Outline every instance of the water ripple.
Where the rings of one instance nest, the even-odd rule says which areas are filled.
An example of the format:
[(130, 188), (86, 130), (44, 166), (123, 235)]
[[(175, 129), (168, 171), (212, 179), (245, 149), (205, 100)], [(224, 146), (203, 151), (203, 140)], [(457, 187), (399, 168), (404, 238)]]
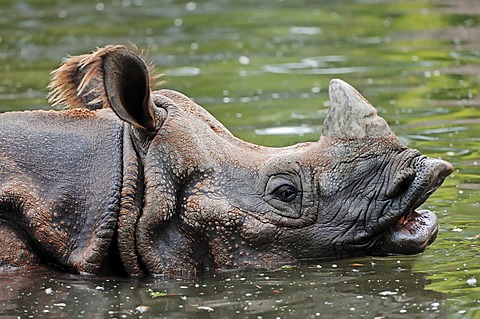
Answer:
[(290, 32), (294, 34), (305, 35), (313, 35), (318, 34), (322, 32), (322, 29), (318, 27), (302, 27), (294, 26), (290, 28)]
[(320, 75), (329, 74), (333, 75), (340, 74), (346, 74), (360, 72), (364, 72), (370, 69), (369, 67), (357, 66), (345, 67), (335, 66), (336, 63), (344, 62), (348, 59), (343, 56), (322, 56), (318, 57), (311, 57), (300, 60), (300, 62), (294, 62), (278, 64), (270, 64), (266, 65), (262, 68), (264, 72), (279, 74), (322, 74)]
[(171, 76), (196, 76), (200, 74), (201, 73), (201, 69), (196, 67), (190, 66), (184, 66), (186, 67), (181, 67), (167, 70), (163, 73), (166, 75)]
[(312, 127), (306, 126), (283, 126), (281, 127), (273, 127), (261, 129), (257, 129), (255, 130), (255, 134), (260, 135), (303, 135), (313, 133), (317, 130), (316, 129)]

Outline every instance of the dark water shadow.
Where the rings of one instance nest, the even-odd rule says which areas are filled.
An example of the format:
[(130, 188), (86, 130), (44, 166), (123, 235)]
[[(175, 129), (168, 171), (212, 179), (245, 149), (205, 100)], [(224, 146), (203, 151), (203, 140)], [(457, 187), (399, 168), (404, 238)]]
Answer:
[(173, 278), (115, 278), (95, 277), (67, 274), (47, 269), (28, 272), (20, 271), (0, 274), (0, 301), (2, 318), (30, 317), (85, 318), (297, 318), (446, 318), (448, 309), (445, 303), (446, 294), (425, 289), (429, 282), (424, 274), (412, 271), (413, 259), (381, 258), (354, 259), (282, 268), (274, 271), (250, 271), (218, 274), (198, 279)]

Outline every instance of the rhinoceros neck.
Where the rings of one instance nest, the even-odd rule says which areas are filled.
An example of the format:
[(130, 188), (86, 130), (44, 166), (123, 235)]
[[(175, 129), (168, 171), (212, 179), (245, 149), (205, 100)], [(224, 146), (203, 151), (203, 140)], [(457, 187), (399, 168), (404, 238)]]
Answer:
[(202, 107), (197, 104), (189, 98), (181, 93), (171, 90), (164, 89), (157, 91), (153, 92), (152, 95), (161, 95), (166, 97), (172, 100), (180, 110), (194, 117), (196, 117), (202, 120), (209, 125), (212, 130), (218, 134), (223, 136), (234, 137), (229, 130)]
[[(256, 189), (263, 181), (258, 181), (262, 176), (262, 171), (271, 159), (288, 156), (288, 162), (307, 161), (305, 154), (313, 143), (308, 143), (282, 148), (274, 148), (264, 147), (245, 142), (235, 137), (205, 110), (183, 95), (174, 91), (162, 90), (154, 93), (170, 99), (156, 105), (165, 109), (166, 119), (151, 143), (144, 159), (145, 192), (144, 203), (136, 228), (136, 247), (146, 268), (149, 273), (162, 273), (173, 271), (174, 265), (180, 265), (190, 272), (211, 264), (212, 260), (205, 260), (205, 256), (211, 256), (206, 244), (198, 245), (196, 236), (205, 236), (195, 232), (196, 226), (189, 223), (184, 214), (192, 214), (193, 209), (204, 217), (195, 216), (200, 219), (214, 216), (207, 204), (199, 204), (212, 200), (219, 214), (228, 214), (228, 208), (218, 194), (230, 194), (229, 200), (239, 205), (246, 200), (243, 195), (253, 192), (261, 194), (262, 190)], [(165, 251), (171, 246), (176, 242), (175, 254)], [(221, 268), (226, 266), (214, 263), (215, 267)], [(230, 223), (227, 215), (225, 222)], [(315, 165), (312, 161), (306, 165)]]
[[(178, 128), (183, 127), (187, 131), (181, 134), (186, 134), (185, 137), (192, 133), (206, 146), (218, 153), (220, 145), (216, 144), (220, 142), (222, 147), (230, 145), (233, 149), (244, 150), (252, 150), (256, 152), (267, 153), (276, 148), (272, 148), (258, 145), (247, 142), (236, 137), (221, 123), (206, 110), (186, 96), (176, 91), (164, 89), (152, 93), (153, 96), (160, 95), (168, 98), (172, 100), (179, 111), (183, 113), (183, 117), (174, 119), (177, 115), (175, 110), (167, 111), (168, 115), (172, 121), (180, 121)], [(171, 130), (176, 128), (168, 128)]]

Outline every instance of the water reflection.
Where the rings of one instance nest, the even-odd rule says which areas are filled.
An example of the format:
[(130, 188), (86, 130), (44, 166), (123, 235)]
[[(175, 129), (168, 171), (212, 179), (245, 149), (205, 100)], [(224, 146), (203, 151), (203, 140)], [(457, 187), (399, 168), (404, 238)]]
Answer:
[(320, 75), (324, 74), (333, 75), (337, 75), (353, 73), (365, 72), (372, 68), (362, 66), (356, 67), (351, 66), (347, 67), (337, 66), (334, 64), (340, 62), (344, 65), (347, 61), (347, 57), (343, 56), (324, 56), (320, 57), (311, 57), (303, 59), (299, 62), (295, 62), (272, 65), (267, 65), (263, 66), (263, 71), (270, 73), (287, 74), (312, 74)]
[(185, 66), (177, 68), (173, 69), (169, 69), (163, 73), (167, 76), (184, 76), (182, 77), (189, 76), (195, 76), (200, 74), (201, 70), (200, 68), (196, 67), (189, 66)]
[(130, 279), (89, 277), (65, 274), (48, 270), (17, 273), (13, 280), (10, 274), (0, 274), (0, 280), (4, 283), (0, 289), (0, 303), (4, 305), (0, 313), (2, 317), (15, 316), (20, 313), (24, 316), (67, 318), (94, 317), (141, 317), (145, 318), (161, 316), (171, 318), (191, 317), (200, 318), (271, 318), (275, 317), (290, 318), (357, 318), (361, 317), (374, 318), (445, 318), (448, 311), (445, 294), (425, 289), (429, 281), (424, 274), (411, 271), (412, 258), (403, 260), (375, 259), (347, 260), (336, 262), (325, 262), (312, 266), (287, 267), (276, 271), (258, 271), (220, 274), (212, 277), (194, 280), (156, 278)]
[(299, 126), (295, 127), (289, 126), (284, 126), (280, 127), (274, 127), (262, 129), (257, 129), (255, 130), (255, 134), (260, 135), (291, 135), (295, 134), (299, 135), (303, 135), (312, 133), (316, 131), (314, 128), (306, 126)]

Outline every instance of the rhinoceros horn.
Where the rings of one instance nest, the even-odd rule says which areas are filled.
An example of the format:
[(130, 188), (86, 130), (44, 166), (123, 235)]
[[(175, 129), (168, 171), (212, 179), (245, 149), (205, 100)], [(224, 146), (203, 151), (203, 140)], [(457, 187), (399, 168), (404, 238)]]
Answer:
[(355, 89), (347, 83), (339, 79), (332, 79), (329, 85), (330, 107), (328, 115), (325, 120), (322, 135), (333, 138), (344, 139), (378, 138), (387, 137), (394, 135), (385, 120), (377, 115), (376, 109)]

